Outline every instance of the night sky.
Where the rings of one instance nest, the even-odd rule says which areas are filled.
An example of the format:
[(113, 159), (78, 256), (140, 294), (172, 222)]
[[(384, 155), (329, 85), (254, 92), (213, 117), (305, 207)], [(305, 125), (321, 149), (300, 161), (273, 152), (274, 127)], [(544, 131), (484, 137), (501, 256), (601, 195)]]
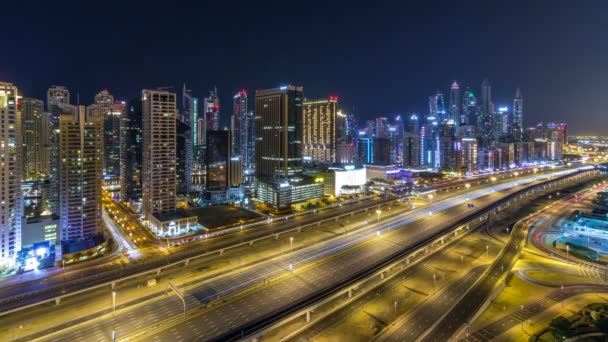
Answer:
[(16, 83), (26, 96), (45, 98), (46, 88), (52, 84), (68, 85), (75, 103), (77, 91), (82, 104), (91, 104), (95, 93), (106, 88), (118, 98), (127, 99), (137, 96), (143, 88), (171, 86), (180, 93), (184, 81), (197, 97), (204, 97), (215, 84), (224, 108), (222, 122), (229, 122), (232, 95), (239, 89), (255, 90), (274, 87), (287, 83), (303, 85), (306, 97), (313, 98), (338, 95), (344, 109), (355, 112), (362, 119), (427, 110), (428, 96), (440, 89), (446, 94), (453, 79), (477, 92), (484, 76), (492, 81), (494, 103), (511, 105), (516, 86), (523, 90), (526, 126), (541, 120), (566, 121), (572, 133), (608, 134), (608, 1), (406, 1), (325, 2), (302, 1), (265, 2), (261, 1), (137, 2), (125, 0), (119, 2), (108, 1), (82, 2), (45, 1), (35, 5), (25, 1), (13, 1), (2, 4), (0, 20), (4, 31), (0, 58), (0, 80)]

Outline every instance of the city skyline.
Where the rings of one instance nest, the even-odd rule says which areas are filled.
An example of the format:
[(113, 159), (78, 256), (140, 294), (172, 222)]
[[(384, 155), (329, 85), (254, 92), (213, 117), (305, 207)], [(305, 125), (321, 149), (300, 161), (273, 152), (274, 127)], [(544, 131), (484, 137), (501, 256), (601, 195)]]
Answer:
[(558, 341), (608, 338), (608, 253), (608, 117), (602, 113), (608, 102), (603, 93), (608, 49), (601, 44), (608, 33), (608, 4), (584, 5), (555, 1), (392, 3), (236, 2), (107, 2), (97, 4), (60, 2), (31, 5), (14, 2), (3, 7), (7, 52), (0, 55), (0, 341), (8, 341), (424, 341)]
[[(173, 85), (176, 92), (185, 81), (196, 97), (203, 99), (215, 85), (226, 109), (236, 91), (272, 88), (289, 83), (303, 85), (309, 98), (321, 98), (334, 95), (340, 98), (346, 110), (355, 112), (364, 119), (397, 113), (423, 112), (426, 106), (424, 98), (438, 90), (447, 95), (452, 81), (457, 79), (462, 89), (469, 85), (475, 91), (486, 76), (493, 83), (496, 102), (510, 105), (514, 90), (518, 87), (526, 94), (529, 115), (524, 124), (547, 120), (566, 121), (573, 117), (579, 118), (572, 128), (573, 133), (601, 134), (606, 125), (602, 109), (608, 106), (600, 93), (605, 49), (596, 49), (594, 43), (606, 30), (596, 29), (601, 11), (588, 7), (570, 8), (572, 20), (566, 21), (558, 11), (559, 5), (516, 3), (487, 7), (479, 3), (466, 8), (450, 3), (437, 4), (433, 9), (420, 5), (383, 6), (367, 14), (362, 8), (327, 4), (327, 13), (338, 12), (342, 14), (335, 18), (304, 8), (296, 15), (263, 6), (251, 8), (246, 4), (233, 11), (216, 4), (210, 8), (192, 4), (184, 4), (164, 13), (163, 19), (175, 24), (176, 28), (154, 28), (137, 15), (140, 10), (152, 16), (161, 15), (157, 10), (124, 4), (115, 12), (117, 27), (103, 31), (120, 53), (97, 55), (84, 48), (87, 32), (103, 30), (90, 26), (100, 14), (92, 13), (87, 23), (74, 14), (74, 23), (53, 23), (54, 34), (74, 37), (74, 47), (61, 40), (49, 46), (48, 58), (40, 60), (30, 46), (21, 43), (42, 40), (36, 33), (60, 9), (63, 16), (88, 10), (86, 5), (55, 8), (42, 5), (27, 13), (34, 18), (32, 25), (15, 36), (16, 53), (0, 56), (0, 75), (21, 87), (23, 93), (30, 97), (43, 98), (43, 91), (51, 84), (63, 84), (73, 91), (72, 102), (91, 98), (101, 89), (107, 88), (118, 98), (128, 100), (138, 95), (139, 89)], [(135, 48), (134, 40), (150, 41), (146, 30), (172, 37), (174, 46), (189, 45), (191, 49), (173, 56), (158, 52)], [(306, 33), (293, 39), (279, 42), (263, 53), (255, 49), (261, 37), (273, 33), (285, 38), (296, 30)], [(222, 29), (221, 22), (230, 15), (235, 17), (232, 29)], [(209, 21), (199, 27), (188, 19), (199, 14)], [(161, 64), (156, 73), (146, 73), (144, 66)], [(222, 126), (229, 126), (229, 113), (223, 111)], [(533, 18), (540, 12), (548, 19), (540, 23)], [(331, 57), (315, 53), (328, 48), (332, 49)], [(71, 50), (78, 51), (83, 61), (71, 57)], [(312, 41), (319, 45), (315, 48), (303, 49)], [(77, 32), (70, 30), (74, 24), (84, 29)], [(517, 28), (511, 30), (512, 22), (518, 22)], [(431, 27), (424, 24), (429, 20), (435, 24)], [(7, 19), (18, 20), (19, 14)], [(262, 24), (262, 18), (273, 19)], [(219, 27), (216, 33), (211, 27)]]

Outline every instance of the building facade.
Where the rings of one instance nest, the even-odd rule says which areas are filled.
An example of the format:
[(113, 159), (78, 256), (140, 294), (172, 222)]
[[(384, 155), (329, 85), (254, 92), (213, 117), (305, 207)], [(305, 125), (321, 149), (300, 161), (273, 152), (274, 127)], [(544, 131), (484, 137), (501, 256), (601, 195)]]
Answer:
[(143, 144), (142, 148), (143, 154), (143, 175), (142, 182), (143, 210), (144, 216), (148, 219), (153, 215), (171, 213), (175, 211), (176, 207), (176, 118), (177, 114), (176, 101), (176, 93), (160, 90), (142, 90), (143, 123)]
[(328, 99), (324, 99), (312, 101), (305, 101), (303, 104), (303, 154), (305, 158), (309, 158), (313, 161), (325, 163), (332, 163), (336, 162), (336, 137), (337, 106), (338, 98), (332, 96)]
[(21, 112), (19, 106), (20, 97), (18, 88), (10, 83), (0, 82), (0, 209), (0, 264), (10, 267), (14, 267), (14, 260), (18, 251), (21, 250), (21, 227), (22, 211), (21, 174), (22, 143), (21, 124)]
[(24, 180), (30, 180), (45, 179), (49, 177), (50, 169), (50, 142), (51, 126), (50, 115), (44, 110), (44, 101), (31, 98), (25, 98), (21, 100), (21, 112), (22, 110), (21, 122), (23, 145), (23, 159), (22, 176)]
[(257, 179), (287, 178), (302, 172), (302, 115), (303, 87), (290, 85), (279, 88), (256, 91), (255, 106), (255, 129), (256, 133), (255, 150), (256, 163), (255, 174)]
[(120, 141), (120, 200), (126, 203), (135, 203), (141, 201), (142, 193), (142, 159), (143, 127), (142, 104), (141, 98), (137, 98), (128, 102), (126, 106), (120, 122), (120, 132), (121, 136)]
[(60, 154), (61, 158), (60, 169), (60, 241), (67, 241), (80, 240), (97, 235), (101, 228), (101, 194), (103, 159), (103, 124), (87, 115), (84, 106), (78, 106), (75, 114), (61, 114), (60, 119)]

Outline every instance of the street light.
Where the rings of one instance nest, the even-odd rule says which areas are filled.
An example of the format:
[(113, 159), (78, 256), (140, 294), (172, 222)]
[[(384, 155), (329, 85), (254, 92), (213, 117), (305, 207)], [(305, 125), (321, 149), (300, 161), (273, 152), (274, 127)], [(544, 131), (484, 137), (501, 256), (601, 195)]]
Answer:
[(292, 253), (293, 249), (293, 239), (295, 238), (291, 237), (290, 238), (290, 253)]
[(112, 292), (112, 299), (113, 311), (113, 315), (115, 314), (116, 304), (116, 292), (114, 289)]
[(569, 245), (566, 245), (567, 257), (568, 259), (569, 257), (569, 249), (570, 249)]
[(381, 212), (380, 210), (376, 210), (377, 218), (377, 223), (379, 223), (379, 219)]

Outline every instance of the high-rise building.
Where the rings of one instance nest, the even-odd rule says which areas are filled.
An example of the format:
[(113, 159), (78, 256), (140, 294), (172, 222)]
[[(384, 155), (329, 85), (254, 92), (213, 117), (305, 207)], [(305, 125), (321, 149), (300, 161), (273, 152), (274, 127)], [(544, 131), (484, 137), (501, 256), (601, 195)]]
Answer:
[(62, 86), (52, 85), (47, 91), (47, 110), (50, 114), (51, 128), (49, 153), (50, 157), (49, 161), (50, 169), (48, 203), (50, 211), (54, 214), (59, 214), (59, 168), (60, 164), (59, 137), (59, 116), (63, 113), (60, 104), (70, 104), (70, 92), (66, 87)]
[(25, 98), (21, 100), (21, 112), (22, 110), (21, 122), (23, 145), (23, 159), (22, 176), (24, 180), (46, 179), (49, 175), (50, 171), (50, 146), (51, 124), (50, 115), (44, 109), (44, 103), (41, 99)]
[(191, 128), (185, 121), (185, 116), (179, 116), (176, 121), (176, 178), (176, 184), (177, 194), (184, 196), (189, 195), (191, 191), (192, 179), (192, 140)]
[(0, 210), (0, 264), (13, 268), (17, 252), (21, 249), (21, 220), (22, 214), (21, 169), (22, 148), (21, 111), (19, 107), (20, 95), (17, 87), (10, 83), (0, 82)]
[(373, 138), (363, 136), (359, 138), (357, 145), (358, 151), (357, 156), (358, 154), (358, 162), (361, 164), (372, 164), (374, 161), (374, 155)]
[(513, 112), (512, 119), (512, 135), (516, 141), (521, 141), (523, 137), (523, 97), (520, 88), (517, 88), (513, 102), (513, 106), (512, 111)]
[(69, 104), (70, 102), (70, 92), (66, 87), (62, 86), (52, 85), (47, 91), (47, 111), (52, 112), (50, 113), (56, 114), (54, 106), (56, 106), (60, 103)]
[(243, 158), (243, 160), (249, 160), (247, 153), (249, 152), (247, 148), (248, 118), (247, 119), (248, 111), (248, 99), (246, 90), (240, 90), (233, 98), (233, 112), (231, 120), (232, 150), (232, 156), (239, 156)]
[(100, 231), (101, 225), (101, 189), (103, 161), (103, 126), (102, 121), (93, 119), (86, 111), (84, 106), (77, 106), (75, 113), (60, 115), (60, 154), (61, 158), (60, 167), (60, 233), (61, 241), (79, 240), (97, 235)]
[(445, 104), (444, 97), (442, 92), (438, 91), (436, 94), (429, 97), (429, 117), (439, 122), (448, 119)]
[(302, 172), (302, 117), (303, 87), (290, 85), (274, 89), (256, 91), (255, 104), (255, 129), (256, 133), (255, 148), (255, 160), (256, 164), (255, 173), (257, 179), (285, 178)]
[(461, 117), (462, 111), (462, 99), (460, 87), (456, 80), (452, 84), (450, 90), (450, 118), (455, 122), (457, 127), (464, 124)]
[(325, 163), (334, 163), (336, 160), (336, 137), (337, 97), (331, 96), (327, 99), (311, 101), (304, 101), (303, 106), (303, 152), (304, 158), (309, 158), (314, 161)]
[(377, 165), (387, 165), (391, 164), (390, 143), (390, 138), (377, 138), (379, 137), (373, 139), (373, 163)]
[(478, 167), (478, 148), (477, 139), (469, 137), (465, 137), (461, 139), (459, 147), (460, 151), (459, 155), (461, 159), (458, 163), (463, 169), (465, 173), (472, 172), (476, 171)]
[[(205, 119), (205, 131), (214, 130), (220, 130), (220, 106), (219, 99), (216, 87), (214, 90), (210, 91), (210, 95), (204, 99), (203, 107), (204, 111)], [(206, 142), (205, 138), (203, 138), (203, 142)]]
[(494, 137), (494, 141), (497, 142), (508, 138), (511, 132), (512, 128), (511, 123), (511, 118), (510, 120), (511, 115), (508, 110), (508, 107), (504, 106), (499, 106), (496, 110), (494, 114), (493, 125)]
[(143, 212), (146, 219), (150, 220), (152, 216), (159, 214), (165, 214), (174, 212), (176, 208), (176, 119), (177, 115), (176, 100), (176, 94), (162, 90), (142, 90), (143, 123), (143, 176), (142, 180), (143, 200)]
[(246, 152), (246, 156), (241, 158), (244, 170), (245, 181), (250, 182), (253, 180), (253, 171), (255, 168), (255, 134), (256, 130), (255, 125), (255, 114), (252, 110), (247, 113), (247, 121), (246, 128), (247, 126)]
[(387, 118), (385, 117), (379, 117), (375, 119), (375, 129), (374, 133), (367, 133), (370, 134), (374, 134), (373, 137), (378, 138), (387, 138), (388, 136), (388, 129), (389, 123)]
[[(188, 126), (190, 127), (191, 138), (190, 139), (192, 147), (191, 148), (191, 160), (189, 161), (192, 169), (203, 169), (204, 159), (204, 146), (201, 145), (202, 140), (198, 137), (202, 134), (198, 123), (200, 118), (199, 116), (198, 99), (192, 95), (191, 90), (187, 89), (184, 83), (183, 88), (182, 99), (183, 117), (182, 121)], [(204, 119), (200, 122), (203, 123)]]
[(336, 114), (336, 162), (343, 164), (350, 164), (354, 162), (354, 149), (355, 145), (353, 139), (353, 133), (351, 128), (352, 122), (349, 118), (349, 114), (345, 113), (339, 109)]
[(124, 113), (121, 117), (121, 125), (120, 130), (121, 134), (120, 143), (120, 200), (126, 203), (136, 203), (141, 201), (142, 191), (142, 153), (143, 135), (142, 102), (142, 98), (136, 98), (128, 102), (125, 108)]
[(404, 132), (403, 155), (403, 165), (408, 168), (420, 168), (420, 153), (421, 155), (420, 146), (420, 137), (418, 134), (411, 132)]
[(481, 85), (481, 110), (482, 114), (490, 114), (494, 112), (492, 106), (491, 85), (490, 81), (486, 78), (487, 79), (484, 79)]
[(473, 92), (468, 89), (464, 92), (462, 112), (461, 119), (461, 125), (477, 126), (478, 117), (480, 116), (479, 108), (476, 97)]
[(491, 95), (491, 85), (488, 79), (484, 79), (481, 86), (481, 94), (482, 98), (480, 110), (480, 114), (477, 119), (477, 126), (478, 140), (482, 148), (490, 147), (494, 141), (494, 110)]
[(404, 129), (406, 133), (411, 133), (418, 134), (420, 129), (420, 120), (419, 115), (415, 114), (411, 114)]
[(123, 104), (119, 102), (115, 103), (114, 98), (107, 90), (103, 90), (95, 96), (95, 105), (97, 114), (103, 118), (104, 144), (103, 169), (104, 179), (107, 184), (119, 183), (120, 167), (120, 116), (124, 108)]

